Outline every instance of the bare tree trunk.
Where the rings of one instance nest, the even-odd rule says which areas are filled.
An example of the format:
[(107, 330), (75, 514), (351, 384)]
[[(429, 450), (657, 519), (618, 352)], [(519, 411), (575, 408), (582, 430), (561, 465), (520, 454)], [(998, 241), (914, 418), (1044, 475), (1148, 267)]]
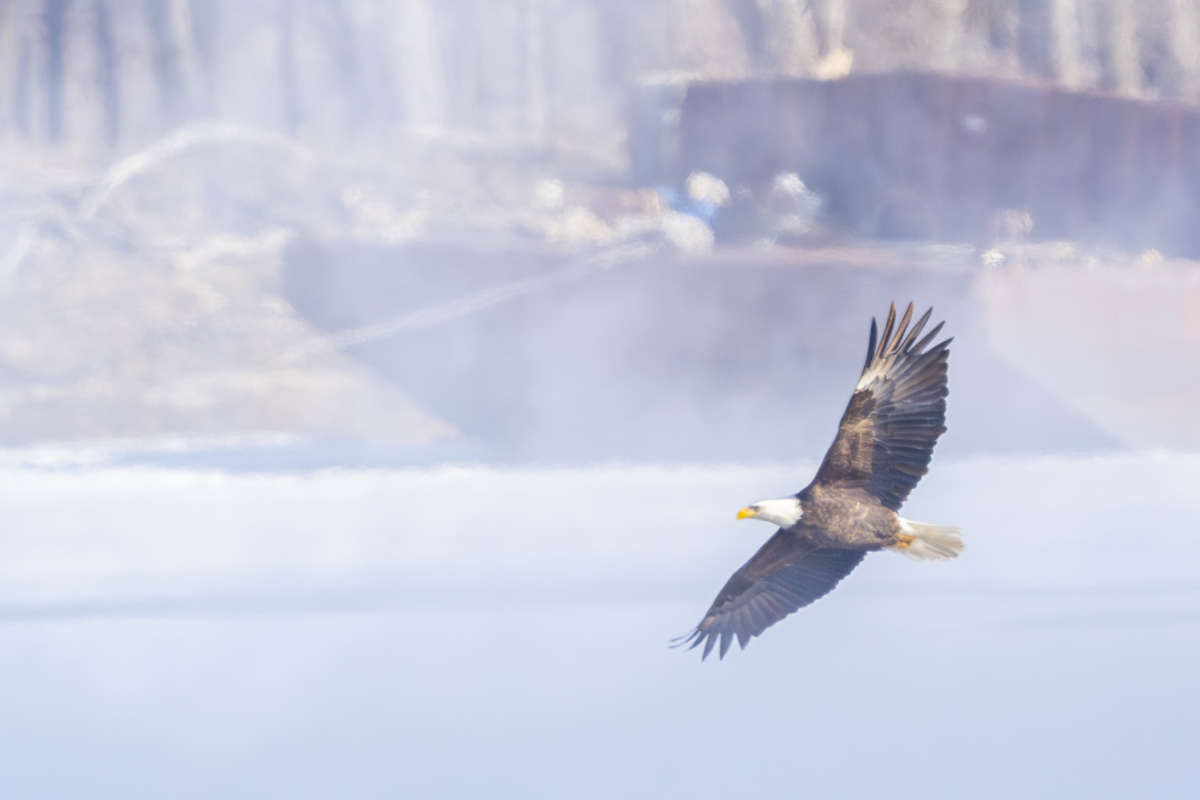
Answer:
[(1140, 94), (1143, 82), (1139, 60), (1139, 48), (1133, 4), (1133, 0), (1110, 0), (1103, 5), (1101, 35), (1104, 45), (1102, 51), (1104, 55), (1104, 86), (1121, 94), (1134, 95)]
[(142, 8), (151, 36), (151, 57), (153, 72), (158, 90), (160, 117), (165, 124), (170, 126), (178, 123), (183, 116), (186, 105), (180, 60), (179, 47), (171, 21), (169, 4), (160, 0), (145, 0)]
[(348, 133), (362, 129), (367, 121), (367, 104), (364, 98), (360, 60), (357, 54), (356, 39), (345, 4), (344, 0), (325, 0), (325, 8), (330, 24), (324, 28), (327, 43), (334, 60), (340, 83), (344, 131)]
[(23, 31), (18, 31), (17, 56), (14, 74), (14, 84), (12, 108), (13, 124), (18, 133), (27, 138), (31, 135), (30, 118), (32, 71), (31, 67), (32, 55), (32, 43), (30, 37)]
[(1052, 56), (1055, 76), (1060, 84), (1068, 88), (1079, 88), (1084, 81), (1084, 74), (1080, 44), (1080, 27), (1076, 0), (1052, 0), (1050, 33), (1052, 41)]
[(1200, 89), (1200, 7), (1196, 0), (1170, 0), (1169, 38), (1171, 51), (1179, 73), (1178, 85), (1175, 90), (1183, 97), (1195, 98)]
[(296, 69), (294, 46), (295, 26), (295, 7), (294, 0), (281, 0), (278, 25), (278, 66), (283, 128), (288, 135), (295, 136), (302, 118)]
[(97, 53), (98, 69), (97, 80), (103, 107), (105, 140), (110, 147), (115, 146), (120, 136), (121, 110), (117, 71), (117, 59), (112, 32), (108, 0), (95, 0), (93, 24), (93, 36)]
[(526, 120), (527, 134), (535, 148), (542, 148), (548, 143), (548, 102), (546, 82), (545, 45), (546, 34), (544, 12), (539, 6), (538, 0), (527, 0), (524, 5), (526, 41), (525, 45), (526, 99)]
[(219, 6), (216, 0), (189, 0), (188, 7), (195, 43), (197, 64), (201, 86), (198, 109), (204, 116), (215, 116), (217, 105), (218, 37), (219, 23)]
[(810, 2), (817, 30), (819, 46), (819, 55), (823, 58), (841, 49), (844, 43), (847, 11), (847, 0), (820, 0), (820, 2)]
[(45, 138), (49, 143), (56, 144), (61, 141), (63, 133), (63, 97), (64, 55), (66, 35), (66, 19), (70, 0), (46, 0), (43, 11), (45, 62), (46, 129)]
[(762, 70), (770, 67), (767, 40), (766, 21), (758, 0), (726, 0), (731, 14), (737, 21), (744, 37), (747, 52), (755, 69)]
[(1047, 78), (1055, 77), (1054, 50), (1051, 0), (1019, 0), (1019, 24), (1018, 45), (1022, 67), (1026, 73)]

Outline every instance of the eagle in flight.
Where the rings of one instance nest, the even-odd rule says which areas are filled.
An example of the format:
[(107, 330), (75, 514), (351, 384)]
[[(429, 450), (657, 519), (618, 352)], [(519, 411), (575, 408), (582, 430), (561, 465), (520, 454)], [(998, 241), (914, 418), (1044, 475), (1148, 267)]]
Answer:
[(896, 513), (928, 468), (937, 438), (944, 432), (949, 338), (930, 346), (944, 324), (940, 323), (918, 340), (932, 313), (932, 308), (909, 330), (914, 306), (910, 303), (898, 326), (893, 302), (881, 338), (872, 319), (866, 363), (833, 442), (810, 485), (793, 496), (758, 501), (739, 511), (738, 519), (755, 518), (779, 526), (775, 534), (726, 583), (701, 622), (675, 645), (704, 646), (702, 659), (718, 644), (723, 659), (735, 637), (742, 649), (770, 626), (828, 593), (872, 551), (890, 549), (920, 560), (955, 558), (964, 549), (959, 529), (911, 522)]

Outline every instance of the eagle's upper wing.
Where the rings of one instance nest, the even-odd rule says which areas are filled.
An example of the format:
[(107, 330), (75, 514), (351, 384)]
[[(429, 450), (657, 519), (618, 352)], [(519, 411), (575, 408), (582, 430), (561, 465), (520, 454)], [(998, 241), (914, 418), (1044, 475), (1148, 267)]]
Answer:
[(771, 625), (828, 593), (861, 562), (866, 553), (859, 550), (815, 549), (793, 529), (781, 529), (742, 567), (728, 580), (704, 618), (690, 634), (677, 641), (681, 644), (691, 643), (690, 649), (704, 644), (703, 659), (720, 639), (719, 655), (723, 659), (735, 636), (742, 648)]
[(927, 348), (942, 327), (942, 322), (920, 341), (915, 341), (931, 314), (932, 308), (908, 331), (913, 309), (911, 302), (898, 327), (894, 327), (896, 312), (893, 303), (878, 348), (876, 323), (873, 318), (865, 368), (841, 421), (838, 433), (812, 483), (837, 488), (864, 488), (886, 507), (896, 511), (927, 470), (935, 443), (945, 429), (948, 348), (951, 338)]

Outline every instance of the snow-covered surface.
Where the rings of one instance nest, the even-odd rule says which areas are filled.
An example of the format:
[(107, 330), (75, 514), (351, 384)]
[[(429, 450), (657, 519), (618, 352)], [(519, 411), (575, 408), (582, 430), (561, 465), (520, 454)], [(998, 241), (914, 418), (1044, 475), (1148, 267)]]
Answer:
[(733, 516), (746, 502), (798, 489), (814, 465), (603, 466), (581, 469), (463, 467), (260, 473), (68, 464), (7, 457), (0, 472), (0, 717), (0, 768), (8, 796), (52, 798), (700, 797), (744, 793), (767, 797), (1182, 797), (1194, 790), (1200, 698), (1194, 674), (1200, 651), (1200, 534), (1193, 511), (1200, 456), (1126, 453), (1111, 456), (941, 460), (904, 510), (910, 519), (962, 526), (968, 549), (957, 562), (918, 564), (885, 552), (871, 557), (831, 595), (720, 662), (666, 647), (696, 623), (724, 580), (771, 531)]

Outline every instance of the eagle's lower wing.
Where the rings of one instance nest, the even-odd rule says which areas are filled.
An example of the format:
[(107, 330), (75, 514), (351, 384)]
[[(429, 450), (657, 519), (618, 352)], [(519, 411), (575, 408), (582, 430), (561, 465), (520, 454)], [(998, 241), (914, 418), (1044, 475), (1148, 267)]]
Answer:
[(707, 657), (719, 639), (720, 643), (719, 655), (723, 659), (735, 636), (742, 648), (771, 625), (828, 593), (861, 562), (866, 553), (859, 550), (815, 549), (791, 531), (781, 529), (741, 568), (726, 583), (702, 621), (689, 635), (678, 640), (679, 644), (691, 643), (690, 650), (704, 643), (703, 658)]
[(838, 433), (812, 483), (830, 487), (865, 489), (889, 509), (897, 510), (927, 470), (937, 438), (945, 431), (948, 349), (951, 338), (928, 347), (942, 327), (941, 322), (918, 343), (917, 338), (932, 313), (932, 308), (908, 331), (913, 309), (911, 302), (898, 327), (894, 327), (896, 306), (891, 307), (881, 341), (876, 345), (877, 328), (873, 319), (865, 368), (840, 424)]

